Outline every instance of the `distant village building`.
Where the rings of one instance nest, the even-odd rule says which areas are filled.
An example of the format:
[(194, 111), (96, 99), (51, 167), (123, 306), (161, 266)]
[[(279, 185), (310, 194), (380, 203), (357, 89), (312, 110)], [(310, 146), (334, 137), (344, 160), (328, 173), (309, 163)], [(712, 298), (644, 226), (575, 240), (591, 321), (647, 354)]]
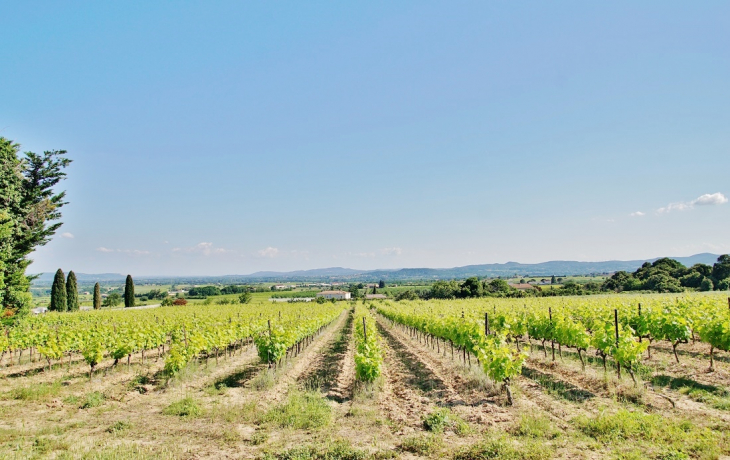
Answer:
[(387, 299), (387, 296), (383, 294), (366, 294), (365, 297), (366, 300), (379, 300)]
[(32, 308), (31, 312), (36, 315), (41, 314), (47, 313), (48, 312), (48, 308), (46, 307), (37, 307), (33, 309)]
[(282, 285), (275, 285), (274, 288), (276, 290), (284, 290), (292, 288), (292, 286)]
[(519, 283), (515, 284), (510, 284), (510, 288), (511, 287), (518, 290), (527, 290), (536, 289), (536, 287), (531, 284), (525, 283)]
[(336, 290), (331, 291), (322, 291), (316, 294), (317, 297), (322, 297), (326, 299), (347, 300), (351, 299), (351, 293), (346, 291)]

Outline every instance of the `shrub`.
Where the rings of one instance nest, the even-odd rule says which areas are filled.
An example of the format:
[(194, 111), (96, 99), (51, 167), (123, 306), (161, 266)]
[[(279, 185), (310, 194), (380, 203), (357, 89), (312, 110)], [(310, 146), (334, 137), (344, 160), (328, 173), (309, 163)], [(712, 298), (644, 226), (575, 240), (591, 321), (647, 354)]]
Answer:
[(106, 432), (113, 434), (119, 434), (131, 428), (133, 426), (129, 421), (119, 420), (107, 428)]
[(80, 409), (85, 409), (97, 407), (101, 406), (105, 400), (105, 395), (99, 391), (87, 394), (84, 403), (80, 407)]
[(163, 415), (173, 415), (183, 417), (196, 417), (201, 415), (202, 411), (196, 401), (189, 396), (171, 404), (163, 410)]
[(423, 427), (428, 431), (438, 433), (442, 433), (447, 426), (450, 425), (451, 421), (449, 412), (445, 410), (437, 410), (423, 417)]

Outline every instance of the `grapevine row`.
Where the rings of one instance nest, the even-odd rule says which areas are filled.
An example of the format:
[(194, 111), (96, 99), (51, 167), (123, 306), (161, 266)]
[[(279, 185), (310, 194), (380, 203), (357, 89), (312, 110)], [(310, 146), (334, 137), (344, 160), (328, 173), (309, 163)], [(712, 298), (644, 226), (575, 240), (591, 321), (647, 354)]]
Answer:
[(261, 359), (270, 364), (279, 362), (285, 355), (299, 352), (303, 342), (309, 342), (316, 333), (340, 315), (344, 307), (335, 304), (313, 306), (301, 305), (279, 305), (277, 316), (272, 315), (271, 306), (235, 306), (211, 308), (204, 310), (191, 306), (170, 309), (106, 312), (82, 312), (70, 314), (48, 314), (41, 317), (32, 317), (0, 335), (0, 360), (8, 352), (21, 356), (23, 351), (36, 352), (45, 359), (49, 367), (67, 356), (70, 362), (71, 354), (81, 354), (90, 367), (90, 375), (105, 356), (113, 357), (115, 365), (126, 357), (128, 363), (132, 354), (141, 353), (144, 361), (146, 352), (157, 350), (158, 356), (166, 352), (165, 370), (173, 375), (198, 356), (215, 356), (217, 362), (220, 353), (228, 354), (248, 343), (255, 342)]
[(357, 305), (354, 312), (355, 332), (354, 331), (355, 343), (355, 367), (357, 379), (364, 382), (372, 382), (380, 376), (383, 359), (380, 343), (380, 338), (376, 329), (375, 321), (370, 311), (363, 305)]

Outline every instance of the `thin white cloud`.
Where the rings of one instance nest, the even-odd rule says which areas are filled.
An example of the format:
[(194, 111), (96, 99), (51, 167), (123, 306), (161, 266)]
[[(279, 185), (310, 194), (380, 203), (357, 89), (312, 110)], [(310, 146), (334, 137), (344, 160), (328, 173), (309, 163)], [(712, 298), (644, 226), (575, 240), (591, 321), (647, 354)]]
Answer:
[(630, 214), (631, 217), (642, 217), (646, 215), (644, 212), (640, 211), (637, 211)]
[(391, 248), (382, 248), (380, 251), (381, 254), (388, 256), (400, 256), (403, 252), (402, 248), (398, 247), (393, 247)]
[(656, 214), (664, 214), (676, 211), (687, 211), (692, 209), (696, 206), (709, 206), (726, 204), (728, 202), (728, 198), (724, 194), (717, 192), (719, 193), (705, 194), (689, 202), (676, 202), (660, 208), (656, 210)]
[(190, 247), (181, 248), (177, 247), (172, 249), (173, 252), (182, 253), (194, 253), (201, 254), (205, 256), (208, 256), (216, 254), (221, 254), (231, 252), (223, 248), (218, 248), (213, 246), (213, 243), (209, 242), (201, 242), (194, 246)]
[(72, 239), (76, 238), (75, 237), (72, 233), (66, 232), (59, 235), (63, 238)]
[(278, 256), (280, 252), (278, 248), (272, 247), (267, 247), (267, 248), (259, 250), (257, 253), (260, 257), (264, 257), (273, 258)]
[(97, 247), (96, 251), (104, 253), (120, 253), (136, 255), (146, 255), (150, 254), (150, 251), (134, 249), (111, 249), (104, 247)]

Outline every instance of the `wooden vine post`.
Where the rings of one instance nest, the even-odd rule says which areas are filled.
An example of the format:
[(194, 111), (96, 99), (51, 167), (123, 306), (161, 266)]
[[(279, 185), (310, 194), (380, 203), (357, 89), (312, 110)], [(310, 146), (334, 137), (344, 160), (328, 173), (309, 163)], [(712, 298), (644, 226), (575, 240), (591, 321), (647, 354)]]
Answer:
[[(618, 350), (619, 344), (619, 336), (618, 317), (618, 313), (617, 309), (614, 309), (615, 334), (617, 351)], [(617, 376), (620, 380), (621, 376), (621, 366), (619, 361), (616, 361), (617, 371)]]
[(367, 338), (366, 321), (364, 315), (362, 318), (363, 328), (364, 341), (367, 345)]
[(270, 350), (272, 342), (272, 335), (271, 322), (269, 318), (268, 322), (269, 342), (267, 349), (267, 362), (269, 370), (272, 366), (271, 363), (270, 354)]
[(552, 311), (551, 307), (549, 307), (549, 311), (550, 331), (551, 340), (552, 358), (553, 363), (555, 360), (555, 353), (553, 328), (552, 315)]

